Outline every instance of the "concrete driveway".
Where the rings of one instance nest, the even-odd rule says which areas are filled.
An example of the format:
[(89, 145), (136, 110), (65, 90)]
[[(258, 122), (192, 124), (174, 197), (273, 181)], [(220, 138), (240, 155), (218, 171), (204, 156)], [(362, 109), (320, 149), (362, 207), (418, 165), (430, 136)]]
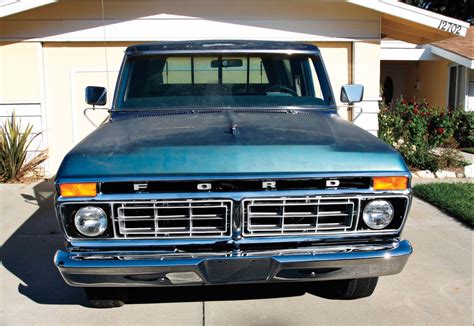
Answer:
[(170, 325), (192, 324), (225, 325), (267, 324), (271, 325), (342, 324), (450, 324), (472, 324), (472, 250), (473, 238), (470, 230), (426, 203), (415, 199), (403, 237), (411, 240), (415, 250), (404, 271), (398, 275), (381, 278), (374, 295), (369, 298), (348, 302), (327, 300), (306, 292), (306, 288), (302, 284), (288, 285), (234, 286), (135, 290), (130, 292), (131, 303), (121, 308), (105, 310), (92, 309), (87, 306), (87, 301), (81, 289), (67, 287), (51, 262), (56, 249), (62, 246), (52, 207), (52, 185), (46, 181), (31, 185), (0, 185), (1, 274), (0, 325), (31, 324), (110, 324), (147, 325), (151, 324)]

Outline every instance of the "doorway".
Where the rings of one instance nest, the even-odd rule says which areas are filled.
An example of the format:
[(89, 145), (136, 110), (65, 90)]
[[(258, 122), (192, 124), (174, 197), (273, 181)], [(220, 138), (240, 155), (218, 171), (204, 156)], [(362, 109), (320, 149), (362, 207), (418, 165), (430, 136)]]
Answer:
[(382, 87), (382, 97), (387, 105), (393, 106), (401, 96), (405, 94), (406, 76), (406, 67), (402, 65), (387, 64), (381, 63), (381, 75), (380, 83)]

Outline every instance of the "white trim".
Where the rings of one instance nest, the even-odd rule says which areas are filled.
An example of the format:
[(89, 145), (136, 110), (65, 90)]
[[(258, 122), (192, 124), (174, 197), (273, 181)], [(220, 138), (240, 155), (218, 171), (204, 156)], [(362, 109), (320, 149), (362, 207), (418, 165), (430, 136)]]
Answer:
[(378, 96), (380, 97), (371, 97), (365, 98), (364, 96), (363, 101), (364, 102), (378, 102), (382, 100), (382, 97)]
[(395, 40), (382, 40), (381, 43), (380, 56), (380, 60), (411, 61), (424, 61), (441, 60), (442, 58), (433, 54), (430, 47), (425, 45), (419, 45), (411, 43)]
[(11, 100), (13, 101), (5, 100), (0, 100), (0, 105), (16, 105), (14, 104), (23, 105), (41, 105), (41, 102), (39, 101), (23, 100), (25, 101), (19, 100)]
[(430, 50), (425, 48), (410, 49), (390, 48), (381, 48), (380, 53), (380, 61), (386, 60), (407, 61), (428, 61), (441, 60), (441, 58), (432, 54)]
[[(40, 104), (42, 127), (42, 135), (43, 147), (49, 151), (49, 143), (48, 139), (49, 137), (47, 109), (46, 94), (46, 89), (45, 85), (46, 81), (45, 77), (44, 60), (44, 56), (42, 43), (38, 43), (37, 51), (38, 55), (39, 80), (40, 92)], [(44, 163), (45, 176), (52, 176), (52, 172), (50, 169), (49, 158)]]
[(466, 67), (470, 69), (474, 69), (474, 60), (472, 60), (463, 56), (432, 44), (426, 45), (418, 45), (406, 42), (394, 40), (381, 40), (381, 56), (380, 60), (413, 61), (429, 61), (445, 59)]
[(2, 6), (0, 6), (0, 18), (4, 17), (25, 11), (56, 2), (58, 2), (55, 0), (17, 0), (19, 1), (15, 1), (12, 3), (8, 3)]
[(388, 39), (385, 39), (381, 40), (381, 48), (392, 49), (418, 49), (421, 47), (420, 45), (402, 41), (400, 40)]
[(465, 69), (465, 78), (464, 80), (465, 84), (464, 91), (465, 89), (464, 100), (464, 111), (467, 111), (469, 103), (469, 99), (470, 75), (470, 69)]
[(465, 57), (455, 53), (436, 46), (434, 45), (430, 45), (431, 51), (432, 53), (455, 63), (466, 67), (470, 69), (474, 69), (474, 60)]
[[(300, 42), (367, 42), (380, 41), (379, 37), (372, 36), (350, 37), (331, 37), (327, 36), (313, 35), (294, 37), (253, 37), (247, 33), (248, 36), (228, 37), (224, 37), (220, 36), (216, 37), (211, 35), (206, 37), (169, 37), (158, 37), (160, 38), (138, 36), (134, 37), (130, 36), (125, 36), (109, 37), (107, 40), (108, 43), (115, 42), (152, 42), (175, 41), (215, 40), (249, 40), (253, 41), (257, 40), (266, 41), (277, 41)], [(104, 42), (104, 38), (99, 36), (95, 37), (76, 37), (72, 38), (64, 37), (56, 37), (30, 38), (26, 40), (21, 38), (0, 38), (0, 41), (5, 42), (44, 42), (53, 43), (76, 42)]]
[(77, 135), (76, 125), (77, 117), (75, 107), (76, 98), (74, 90), (76, 85), (74, 75), (75, 68), (71, 68), (70, 71), (69, 77), (70, 81), (69, 84), (70, 90), (70, 98), (71, 118), (72, 116), (71, 123), (71, 131), (73, 143), (74, 147), (77, 143), (76, 137)]
[[(269, 38), (255, 37), (212, 37), (210, 36), (205, 38), (199, 37), (193, 38), (189, 37), (175, 38), (151, 38), (135, 37), (137, 38), (127, 37), (126, 39), (117, 37), (112, 39), (107, 39), (107, 43), (120, 42), (135, 42), (139, 43), (146, 42), (179, 41), (208, 40), (251, 40), (274, 41), (305, 42), (325, 42), (329, 43), (348, 42), (371, 42), (379, 40), (381, 39), (378, 37), (366, 37), (356, 38), (313, 36), (303, 38), (281, 37), (267, 37)], [(44, 42), (53, 43), (76, 42), (104, 42), (103, 38), (96, 38), (92, 39), (88, 38), (62, 39), (57, 38), (53, 39), (45, 38), (34, 38), (26, 40), (19, 38), (0, 38), (0, 42), (20, 42), (24, 43), (31, 42)]]

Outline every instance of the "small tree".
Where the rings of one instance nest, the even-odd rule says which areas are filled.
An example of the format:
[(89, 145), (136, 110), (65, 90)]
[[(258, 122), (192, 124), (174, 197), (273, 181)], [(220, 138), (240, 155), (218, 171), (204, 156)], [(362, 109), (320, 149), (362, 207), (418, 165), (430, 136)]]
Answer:
[(22, 180), (25, 176), (38, 170), (38, 168), (47, 158), (46, 151), (42, 151), (38, 154), (32, 157), (28, 157), (28, 150), (33, 140), (42, 133), (32, 134), (33, 125), (28, 124), (24, 130), (22, 130), (20, 121), (17, 121), (15, 113), (12, 113), (8, 120), (6, 120), (0, 128), (0, 180), (3, 182), (17, 182)]

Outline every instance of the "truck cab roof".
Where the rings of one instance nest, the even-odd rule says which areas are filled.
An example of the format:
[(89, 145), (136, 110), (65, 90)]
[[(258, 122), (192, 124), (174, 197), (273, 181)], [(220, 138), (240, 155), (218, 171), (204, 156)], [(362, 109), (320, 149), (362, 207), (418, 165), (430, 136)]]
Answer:
[(269, 41), (230, 40), (200, 40), (196, 41), (188, 41), (160, 42), (148, 43), (129, 46), (126, 50), (126, 55), (134, 55), (158, 53), (213, 53), (217, 52), (228, 53), (285, 53), (290, 54), (292, 53), (319, 54), (319, 50), (317, 46), (311, 44), (295, 42)]

